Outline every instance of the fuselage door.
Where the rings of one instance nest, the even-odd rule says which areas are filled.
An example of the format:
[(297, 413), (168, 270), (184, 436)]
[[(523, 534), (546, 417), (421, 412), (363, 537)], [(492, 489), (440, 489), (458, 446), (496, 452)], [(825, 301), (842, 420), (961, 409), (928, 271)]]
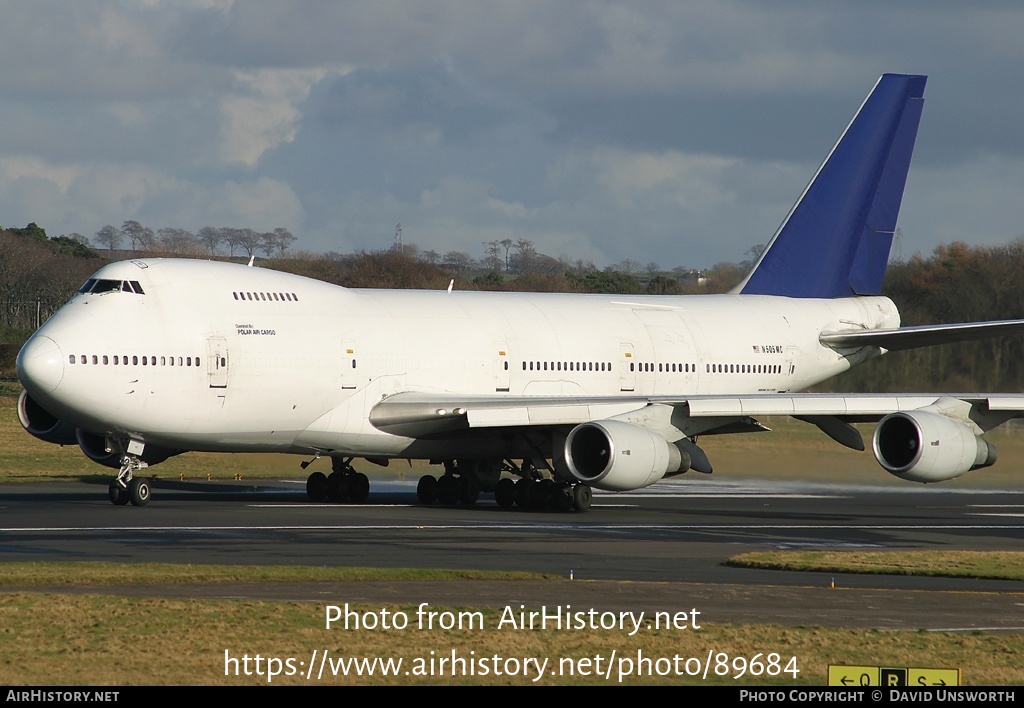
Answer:
[(510, 388), (510, 365), (507, 342), (501, 341), (497, 341), (495, 345), (496, 356), (494, 365), (495, 377), (495, 392), (509, 392)]
[(353, 340), (342, 340), (341, 345), (341, 388), (344, 390), (351, 390), (357, 388), (357, 377), (356, 372), (357, 364), (355, 344)]
[(207, 338), (209, 388), (226, 388), (228, 381), (228, 355), (226, 341), (223, 337), (216, 336)]
[(634, 348), (633, 344), (629, 342), (620, 342), (619, 371), (620, 391), (631, 392), (635, 390), (636, 380)]

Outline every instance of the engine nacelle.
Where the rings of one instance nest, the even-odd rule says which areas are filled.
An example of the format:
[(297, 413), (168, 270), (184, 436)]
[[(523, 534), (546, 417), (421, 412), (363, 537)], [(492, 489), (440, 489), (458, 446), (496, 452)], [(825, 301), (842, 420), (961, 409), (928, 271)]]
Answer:
[(104, 436), (91, 433), (79, 429), (76, 434), (78, 443), (83, 453), (90, 459), (102, 465), (116, 469), (120, 468), (120, 462), (121, 454), (116, 450), (106, 450), (106, 440)]
[[(121, 453), (118, 449), (108, 450), (105, 436), (92, 433), (78, 429), (76, 435), (78, 443), (83, 453), (93, 461), (110, 468), (119, 469), (121, 465)], [(155, 465), (181, 452), (146, 444), (143, 454), (138, 457), (149, 466)]]
[(967, 425), (944, 415), (923, 411), (902, 411), (888, 415), (879, 422), (873, 437), (873, 451), (878, 462), (893, 475), (911, 481), (930, 483), (953, 479), (971, 470), (992, 465), (996, 460), (996, 450), (992, 445), (980, 437)]
[(35, 437), (46, 442), (61, 445), (71, 445), (76, 443), (75, 427), (69, 423), (51, 414), (42, 407), (23, 390), (19, 396), (18, 405), (18, 413), (19, 419), (25, 430)]
[(661, 479), (667, 474), (686, 470), (690, 463), (688, 455), (662, 437), (645, 428), (620, 421), (607, 420), (583, 423), (572, 430), (566, 438), (563, 455), (567, 468), (574, 478), (595, 488), (613, 491), (624, 491), (645, 487)]

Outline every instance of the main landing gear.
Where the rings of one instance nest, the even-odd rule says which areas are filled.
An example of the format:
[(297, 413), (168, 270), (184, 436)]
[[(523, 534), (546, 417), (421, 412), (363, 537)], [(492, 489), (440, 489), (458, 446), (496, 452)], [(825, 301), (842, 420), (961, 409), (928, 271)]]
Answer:
[[(447, 505), (476, 503), (481, 492), (493, 492), (497, 505), (503, 508), (517, 507), (537, 511), (547, 510), (561, 512), (590, 510), (593, 490), (586, 483), (571, 484), (546, 475), (528, 460), (517, 466), (513, 461), (444, 460), (445, 473), (439, 478), (429, 475), (422, 476), (417, 486), (418, 500), (424, 504), (440, 503)], [(504, 471), (520, 476), (519, 480), (499, 476)]]
[(151, 484), (149, 479), (137, 475), (139, 471), (149, 465), (134, 455), (124, 454), (121, 459), (121, 465), (118, 476), (111, 482), (108, 488), (108, 495), (111, 502), (118, 507), (130, 503), (135, 506), (143, 506), (147, 504), (151, 495)]
[(370, 485), (368, 477), (364, 474), (355, 471), (351, 464), (353, 458), (332, 458), (332, 472), (329, 476), (317, 471), (313, 473), (307, 478), (306, 489), (307, 495), (311, 501), (318, 502), (330, 501), (337, 503), (343, 503), (347, 501), (354, 503), (364, 503), (368, 500)]

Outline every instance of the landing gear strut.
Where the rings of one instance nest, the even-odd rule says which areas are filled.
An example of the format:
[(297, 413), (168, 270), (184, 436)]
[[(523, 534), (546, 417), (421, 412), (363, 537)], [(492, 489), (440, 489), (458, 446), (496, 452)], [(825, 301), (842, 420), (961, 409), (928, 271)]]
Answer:
[(355, 503), (364, 503), (368, 500), (370, 485), (368, 477), (364, 474), (355, 471), (351, 464), (353, 458), (345, 458), (333, 457), (332, 462), (332, 471), (330, 475), (325, 475), (320, 472), (314, 472), (308, 477), (306, 485), (307, 495), (311, 501), (318, 502), (329, 500), (336, 503), (341, 503), (348, 501)]
[(135, 506), (143, 506), (147, 504), (151, 495), (151, 485), (149, 479), (138, 476), (138, 472), (149, 465), (134, 454), (124, 454), (121, 459), (121, 465), (118, 475), (110, 484), (108, 488), (108, 495), (111, 502), (118, 507), (130, 503)]

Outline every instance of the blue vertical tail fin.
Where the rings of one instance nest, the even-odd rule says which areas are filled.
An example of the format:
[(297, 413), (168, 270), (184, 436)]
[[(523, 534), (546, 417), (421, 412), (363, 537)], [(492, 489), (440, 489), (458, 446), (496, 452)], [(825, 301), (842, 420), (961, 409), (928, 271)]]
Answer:
[(833, 298), (880, 293), (924, 101), (925, 76), (883, 74), (764, 251), (753, 270), (733, 292), (808, 298)]

